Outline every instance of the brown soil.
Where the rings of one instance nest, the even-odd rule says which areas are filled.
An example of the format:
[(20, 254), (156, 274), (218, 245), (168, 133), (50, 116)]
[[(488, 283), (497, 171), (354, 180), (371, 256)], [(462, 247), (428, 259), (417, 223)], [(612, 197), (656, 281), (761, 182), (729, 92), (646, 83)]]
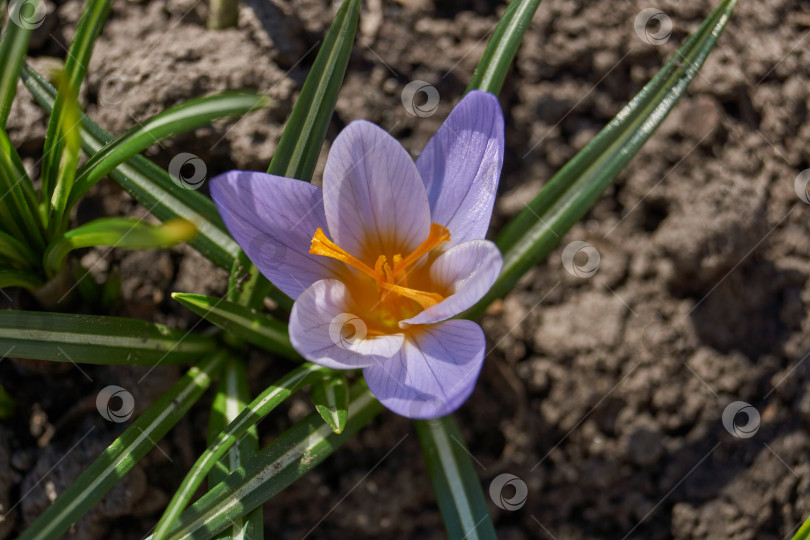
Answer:
[[(741, 2), (713, 55), (673, 114), (583, 221), (562, 239), (560, 247), (504, 300), (493, 305), (483, 322), (492, 347), (475, 394), (457, 414), (486, 491), (495, 476), (510, 472), (529, 485), (525, 506), (513, 512), (489, 506), (501, 538), (697, 538), (788, 539), (810, 509), (810, 363), (802, 362), (810, 352), (810, 242), (806, 206), (793, 187), (798, 173), (810, 166), (810, 40), (810, 7), (805, 1)], [(114, 133), (188, 97), (227, 88), (254, 87), (274, 97), (272, 108), (168, 141), (148, 153), (164, 167), (180, 151), (203, 157), (210, 176), (233, 167), (262, 170), (271, 157), (287, 115), (335, 9), (324, 1), (243, 2), (240, 28), (215, 33), (204, 29), (204, 5), (187, 0), (117, 2), (91, 63), (83, 98), (91, 116)], [(713, 2), (655, 1), (674, 23), (670, 40), (654, 47), (635, 34), (632, 21), (645, 5), (617, 1), (586, 3), (546, 0), (538, 11), (500, 98), (506, 114), (508, 152), (492, 229), (497, 230), (640, 89), (709, 11)], [(471, 2), (369, 1), (328, 139), (356, 117), (377, 122), (417, 152), (462, 94), (503, 4), (489, 0)], [(114, 383), (129, 389), (142, 410), (178, 373), (161, 367), (139, 384), (143, 371), (100, 367), (1, 362), (0, 376), (19, 404), (14, 421), (0, 425), (0, 503), (4, 509), (23, 499), (0, 526), (0, 539), (21, 532), (122, 429), (97, 415), (92, 400), (101, 387)], [(308, 533), (315, 538), (440, 538), (445, 535), (411, 425), (387, 412), (316, 470), (264, 506), (267, 537), (300, 538)], [(69, 538), (141, 538), (154, 524), (165, 501), (204, 445), (208, 397), (70, 534)], [(85, 252), (83, 262), (99, 280), (113, 271), (123, 276), (123, 298), (113, 311), (188, 328), (196, 320), (167, 297), (174, 289), (222, 295), (226, 275), (186, 247), (163, 253)], [(8, 129), (32, 170), (44, 137), (46, 119), (21, 89)], [(81, 7), (73, 0), (57, 5), (35, 41), (35, 63), (63, 54)], [(111, 182), (101, 184), (81, 206), (76, 219), (143, 212)], [(416, 78), (434, 84), (442, 97), (434, 116), (410, 117), (400, 102), (402, 87)], [(762, 423), (753, 438), (733, 437), (720, 420), (724, 409), (735, 400), (750, 403), (759, 411)], [(575, 277), (563, 268), (563, 247), (576, 240), (591, 243), (601, 256), (598, 271), (590, 278)], [(259, 425), (264, 443), (311, 408), (305, 396), (298, 396)], [(254, 351), (249, 363), (254, 393), (261, 390), (288, 367)]]

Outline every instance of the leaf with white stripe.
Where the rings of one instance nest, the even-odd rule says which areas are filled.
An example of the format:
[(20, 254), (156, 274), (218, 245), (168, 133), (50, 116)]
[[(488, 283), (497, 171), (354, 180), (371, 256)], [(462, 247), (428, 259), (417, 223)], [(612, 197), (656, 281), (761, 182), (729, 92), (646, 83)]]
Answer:
[(345, 427), (348, 416), (349, 395), (347, 378), (343, 372), (334, 372), (321, 379), (314, 382), (311, 389), (311, 396), (317, 412), (336, 434), (341, 433)]
[(210, 384), (213, 376), (221, 367), (226, 353), (217, 352), (196, 366), (189, 369), (185, 375), (147, 409), (98, 457), (49, 508), (45, 510), (23, 534), (19, 540), (48, 540), (61, 538), (73, 524), (95, 505), (123, 476), (129, 472), (186, 413)]

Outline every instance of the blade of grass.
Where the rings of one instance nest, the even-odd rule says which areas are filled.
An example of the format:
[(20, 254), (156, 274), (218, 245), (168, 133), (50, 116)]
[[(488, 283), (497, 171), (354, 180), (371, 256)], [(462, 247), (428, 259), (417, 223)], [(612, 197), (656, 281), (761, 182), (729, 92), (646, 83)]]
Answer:
[[(136, 155), (110, 173), (111, 177), (148, 210), (162, 221), (178, 218), (189, 220), (197, 229), (199, 234), (189, 243), (218, 266), (230, 270), (239, 251), (239, 247), (227, 232), (211, 199), (195, 191), (179, 187), (167, 172), (142, 156)], [(25, 66), (22, 75), (23, 82), (40, 105), (47, 111), (52, 110), (56, 90), (29, 66)], [(103, 130), (85, 115), (82, 115), (82, 147), (88, 155), (93, 155), (114, 139)]]
[(716, 43), (734, 8), (736, 0), (724, 0), (704, 21), (673, 57), (627, 106), (584, 148), (556, 174), (526, 208), (507, 225), (495, 239), (504, 256), (504, 265), (498, 280), (484, 297), (462, 316), (469, 318), (478, 318), (488, 305), (508, 292), (525, 273), (551, 252), (565, 233), (583, 216), (654, 132), (677, 102), (697, 73)]
[[(62, 71), (58, 77), (59, 85), (55, 113), (59, 115), (57, 122), (61, 131), (57, 132), (58, 146), (52, 148), (53, 152), (58, 152), (60, 158), (55, 174), (55, 183), (50, 201), (46, 199), (42, 202), (48, 202), (48, 238), (51, 239), (57, 236), (67, 228), (69, 219), (70, 207), (68, 203), (74, 183), (79, 161), (81, 144), (80, 133), (80, 111), (78, 101), (78, 85), (74, 85), (66, 73)], [(43, 175), (43, 182), (47, 175)], [(46, 138), (46, 151), (48, 151)]]
[[(43, 201), (51, 201), (57, 184), (65, 141), (64, 135), (77, 129), (77, 118), (72, 114), (65, 115), (62, 110), (67, 106), (72, 108), (86, 72), (96, 40), (101, 31), (109, 13), (111, 0), (88, 0), (79, 22), (66, 58), (63, 72), (63, 82), (57, 95), (47, 130), (41, 171), (42, 185), (41, 189)], [(61, 188), (67, 192), (58, 196), (61, 200), (69, 193), (70, 185)]]
[[(208, 429), (208, 444), (214, 442), (221, 431), (240, 414), (250, 401), (247, 376), (244, 364), (240, 359), (230, 356), (226, 362), (214, 401), (212, 405)], [(209, 489), (224, 479), (228, 473), (238, 469), (258, 452), (259, 442), (257, 430), (255, 424), (245, 434), (219, 461), (208, 475)], [(216, 537), (223, 540), (229, 538), (260, 540), (263, 535), (262, 522), (263, 518), (260, 506), (246, 517), (235, 520), (231, 527), (225, 530)]]
[(271, 352), (278, 354), (293, 360), (303, 360), (300, 356), (291, 346), (286, 325), (278, 320), (245, 307), (223, 299), (196, 294), (186, 293), (173, 293), (171, 297), (198, 315), (239, 338)]
[(226, 92), (220, 94), (191, 99), (168, 109), (146, 120), (106, 145), (89, 159), (78, 174), (70, 199), (70, 205), (75, 204), (77, 200), (102, 178), (132, 156), (169, 137), (190, 131), (208, 124), (217, 119), (242, 115), (248, 112), (267, 106), (269, 100), (266, 96), (244, 92)]
[(40, 279), (29, 271), (24, 271), (8, 268), (0, 268), (0, 289), (10, 287), (22, 287), (31, 290), (38, 288), (43, 284)]
[(135, 319), (104, 316), (4, 310), (0, 310), (0, 351), (13, 353), (13, 357), (55, 361), (113, 365), (145, 365), (186, 363), (215, 348), (216, 344), (211, 338), (171, 329), (161, 325)]
[[(307, 181), (311, 180), (320, 153), (348, 64), (358, 23), (361, 4), (360, 0), (344, 0), (326, 36), (294, 106), (267, 171), (271, 174)], [(248, 305), (256, 306), (266, 293), (266, 278), (261, 277), (245, 299)], [(289, 301), (281, 300), (280, 305), (290, 305)]]
[[(287, 374), (275, 384), (269, 387), (252, 401), (236, 418), (221, 431), (189, 471), (164, 512), (154, 532), (154, 540), (166, 538), (183, 510), (189, 503), (194, 493), (210, 470), (232, 445), (261, 419), (300, 388), (325, 374), (328, 369), (311, 363), (307, 363)], [(246, 510), (240, 517), (250, 511)]]
[[(0, 84), (0, 129), (5, 129), (13, 100), (16, 93), (17, 83), (24, 62), (33, 26), (20, 23), (18, 10), (16, 14), (11, 13), (5, 29), (0, 39)], [(33, 8), (36, 12), (39, 8), (41, 0), (33, 0), (26, 4)], [(23, 3), (18, 3), (16, 7), (21, 8)]]
[(463, 442), (463, 437), (451, 415), (432, 420), (415, 422), (427, 468), (449, 538), (488, 539), (497, 539), (494, 527), (490, 518), (478, 476)]
[(38, 267), (38, 259), (26, 245), (10, 235), (0, 231), (0, 258), (4, 258), (4, 263), (19, 267)]
[(44, 230), (38, 210), (38, 201), (33, 185), (24, 168), (19, 155), (4, 130), (0, 128), (0, 227), (20, 241), (24, 241), (32, 250), (41, 252), (45, 245), (44, 236)]
[(203, 361), (197, 366), (190, 368), (185, 375), (147, 409), (100, 455), (49, 508), (45, 510), (21, 536), (21, 540), (58, 539), (109, 491), (177, 423), (200, 397), (211, 382), (213, 375), (221, 368), (227, 353), (217, 352)]
[(190, 222), (183, 220), (170, 220), (161, 225), (154, 225), (138, 219), (124, 218), (100, 218), (68, 231), (50, 244), (44, 256), (44, 264), (47, 275), (54, 275), (60, 270), (68, 254), (75, 249), (97, 246), (108, 246), (131, 250), (139, 250), (163, 248), (190, 240), (196, 234), (196, 230)]
[(808, 540), (810, 537), (810, 518), (808, 518), (802, 525), (793, 537), (793, 540)]
[(211, 490), (181, 515), (169, 537), (173, 540), (183, 538), (205, 539), (227, 527), (232, 520), (258, 507), (326, 459), (331, 453), (371, 420), (383, 408), (367, 388), (362, 380), (352, 386), (348, 420), (345, 431), (336, 435), (317, 413), (312, 413), (296, 424), (263, 449), (252, 459)]
[(340, 434), (345, 428), (348, 415), (349, 395), (349, 389), (348, 382), (344, 373), (335, 371), (312, 383), (311, 396), (317, 412), (336, 434)]
[(537, 10), (541, 0), (524, 0), (510, 2), (487, 45), (468, 86), (467, 91), (476, 89), (489, 92), (496, 95), (500, 92), (506, 76), (519, 46), (536, 10)]

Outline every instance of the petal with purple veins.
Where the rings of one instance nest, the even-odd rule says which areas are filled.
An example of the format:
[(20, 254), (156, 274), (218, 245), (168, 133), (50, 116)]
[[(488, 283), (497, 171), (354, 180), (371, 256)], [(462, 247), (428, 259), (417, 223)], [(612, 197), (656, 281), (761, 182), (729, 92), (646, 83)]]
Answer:
[(326, 226), (321, 189), (306, 182), (263, 173), (234, 170), (216, 177), (211, 182), (211, 195), (229, 231), (248, 257), (268, 279), (286, 294), (294, 299), (315, 281), (336, 276), (340, 264), (333, 260), (308, 254), (311, 240), (317, 228)]
[(398, 253), (409, 253), (426, 239), (430, 226), (430, 211), (424, 186), (414, 163), (404, 148), (384, 130), (367, 121), (355, 121), (348, 125), (337, 137), (329, 153), (324, 173), (324, 203), (331, 239), (342, 248), (372, 267), (379, 255), (385, 254), (390, 257)]
[(451, 235), (451, 244), (457, 244), (468, 240), (484, 238), (489, 225), (504, 157), (504, 125), (502, 112), (497, 97), (487, 92), (471, 91), (455, 107), (437, 133), (433, 136), (416, 162), (417, 167), (424, 181), (430, 204), (432, 221), (449, 228)]
[(501, 271), (503, 262), (501, 254), (495, 244), (486, 240), (473, 240), (451, 247), (436, 259), (430, 269), (430, 278), (436, 288), (451, 292), (444, 300), (428, 308), (411, 318), (400, 322), (400, 326), (404, 328), (410, 325), (434, 323), (448, 319), (462, 312), (475, 304), (489, 290)]
[(390, 359), (365, 368), (363, 373), (370, 390), (385, 407), (400, 415), (415, 419), (428, 419), (443, 416), (456, 410), (471, 394), (481, 369), (485, 353), (485, 339), (481, 329), (475, 322), (464, 320), (452, 320), (424, 328), (407, 338), (400, 352)]
[(402, 347), (404, 340), (404, 334), (378, 335), (370, 334), (367, 326), (361, 317), (352, 313), (352, 300), (349, 290), (343, 282), (331, 278), (314, 283), (299, 296), (294, 305), (290, 317), (289, 328), (290, 338), (293, 348), (309, 361), (334, 369), (352, 369), (376, 365), (397, 355)]

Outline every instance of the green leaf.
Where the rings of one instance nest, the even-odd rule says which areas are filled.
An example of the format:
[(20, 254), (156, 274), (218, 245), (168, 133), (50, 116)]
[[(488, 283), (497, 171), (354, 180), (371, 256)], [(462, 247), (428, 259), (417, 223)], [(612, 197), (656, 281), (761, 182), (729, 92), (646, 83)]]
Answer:
[(506, 226), (495, 240), (504, 255), (504, 266), (498, 279), (489, 292), (472, 308), (461, 316), (474, 319), (481, 315), (487, 306), (513, 288), (519, 278), (551, 252), (565, 233), (583, 216), (654, 132), (677, 102), (697, 73), (716, 43), (733, 10), (736, 0), (725, 0), (717, 7), (678, 51), (675, 55), (641, 91), (597, 136), (555, 175), (527, 207)]
[(161, 325), (135, 319), (104, 316), (4, 310), (0, 310), (0, 354), (8, 354), (13, 357), (54, 361), (112, 365), (149, 365), (186, 363), (215, 348), (215, 343), (212, 339), (187, 332), (170, 329)]
[(219, 94), (191, 99), (166, 110), (137, 125), (105, 146), (90, 158), (78, 174), (74, 188), (71, 195), (70, 204), (75, 204), (77, 200), (102, 178), (128, 159), (155, 144), (171, 136), (190, 131), (208, 124), (215, 120), (233, 116), (239, 116), (256, 109), (267, 106), (269, 100), (266, 96), (244, 92), (227, 92)]
[(5, 389), (1, 384), (0, 387), (0, 419), (6, 420), (12, 417), (15, 409), (16, 403), (14, 399)]
[(278, 320), (248, 308), (224, 299), (189, 293), (173, 293), (171, 297), (193, 312), (237, 337), (264, 349), (293, 360), (303, 360), (291, 346), (286, 325)]
[(490, 518), (479, 480), (467, 450), (464, 446), (463, 438), (452, 416), (447, 416), (432, 420), (415, 422), (427, 468), (449, 538), (490, 539), (497, 539), (494, 527)]
[[(300, 94), (294, 106), (268, 169), (269, 174), (310, 181), (320, 153), (348, 64), (359, 19), (361, 0), (344, 0), (305, 81)], [(267, 279), (261, 277), (245, 301), (255, 306), (266, 292), (263, 282)], [(276, 299), (282, 307), (290, 306), (290, 302), (278, 299), (279, 294)]]
[(540, 4), (540, 0), (511, 1), (487, 44), (485, 51), (476, 67), (473, 77), (468, 86), (467, 90), (479, 89), (496, 95), (500, 92), (506, 76), (519, 46), (536, 10)]
[(6, 124), (14, 97), (16, 93), (17, 84), (27, 51), (31, 33), (34, 25), (25, 23), (26, 13), (20, 13), (20, 9), (26, 5), (33, 10), (33, 14), (39, 14), (45, 5), (39, 0), (34, 0), (26, 3), (18, 2), (12, 7), (6, 27), (0, 39), (0, 98), (0, 129), (5, 129)]
[(340, 434), (345, 428), (348, 416), (349, 396), (348, 382), (345, 375), (341, 372), (333, 372), (323, 378), (312, 383), (311, 396), (317, 412), (336, 434)]
[(382, 407), (366, 387), (362, 380), (352, 387), (349, 417), (345, 431), (336, 435), (317, 413), (312, 413), (296, 424), (263, 449), (255, 457), (216, 486), (183, 513), (171, 531), (169, 538), (174, 539), (184, 538), (205, 539), (227, 527), (231, 521), (253, 510), (314, 468), (379, 413)]
[[(244, 364), (240, 359), (230, 356), (226, 362), (214, 401), (212, 405), (208, 429), (208, 443), (214, 442), (221, 431), (240, 414), (250, 401), (247, 376)], [(258, 452), (259, 444), (258, 432), (254, 424), (245, 434), (219, 461), (216, 467), (212, 468), (208, 476), (209, 488), (224, 480), (228, 473), (238, 469)], [(232, 526), (215, 538), (261, 539), (263, 535), (263, 518), (261, 508), (257, 508), (248, 515), (247, 519), (241, 518), (235, 520)]]
[[(216, 436), (188, 473), (167, 507), (155, 530), (153, 540), (164, 538), (171, 530), (180, 514), (190, 501), (195, 491), (211, 469), (236, 441), (272, 410), (299, 389), (316, 378), (322, 377), (328, 370), (315, 364), (307, 363), (288, 374), (258, 396), (229, 424)], [(248, 513), (250, 509), (241, 514), (232, 518), (236, 519)]]
[(38, 288), (43, 284), (42, 280), (29, 271), (20, 270), (9, 268), (0, 268), (0, 289), (8, 287), (22, 287), (31, 290)]
[(131, 250), (139, 250), (163, 248), (190, 240), (197, 232), (193, 225), (185, 220), (177, 219), (168, 221), (161, 225), (154, 225), (141, 219), (127, 218), (100, 218), (66, 232), (63, 236), (53, 241), (49, 246), (44, 256), (44, 265), (48, 275), (54, 275), (60, 270), (68, 254), (76, 249), (98, 246), (108, 246)]
[[(51, 148), (52, 152), (59, 152), (60, 158), (55, 175), (55, 186), (49, 202), (48, 225), (48, 238), (50, 239), (60, 234), (68, 226), (70, 206), (68, 202), (73, 186), (78, 165), (81, 144), (80, 137), (80, 111), (78, 101), (78, 85), (74, 86), (66, 73), (62, 71), (58, 76), (57, 113), (59, 117), (57, 122), (61, 129), (57, 134), (59, 139), (58, 146)], [(46, 137), (45, 159), (51, 156), (48, 152), (48, 140)], [(50, 187), (43, 191), (46, 195)], [(43, 174), (43, 180), (48, 175)]]
[[(178, 186), (170, 174), (142, 156), (136, 155), (113, 171), (109, 175), (149, 211), (162, 221), (179, 218), (189, 220), (199, 231), (190, 244), (217, 265), (229, 270), (232, 266), (240, 248), (228, 233), (211, 199), (196, 191)], [(22, 75), (23, 82), (40, 105), (47, 111), (51, 111), (56, 90), (29, 66), (25, 66)], [(102, 129), (85, 115), (82, 115), (82, 144), (85, 152), (91, 155), (100, 150), (114, 138)]]
[(794, 536), (792, 540), (808, 540), (810, 537), (810, 518), (808, 518), (802, 525), (799, 529)]
[(334, 109), (350, 56), (358, 23), (361, 4), (360, 0), (345, 0), (341, 6), (307, 77), (289, 118), (272, 160), (268, 169), (268, 173), (307, 181), (311, 180)]
[(0, 258), (3, 258), (5, 263), (21, 267), (39, 267), (39, 262), (37, 258), (26, 245), (21, 242), (14, 237), (1, 231), (0, 232)]
[(25, 170), (18, 154), (4, 130), (0, 128), (0, 228), (21, 241), (25, 242), (31, 249), (38, 251), (44, 248), (44, 229), (38, 213), (38, 201), (32, 183)]
[[(43, 154), (42, 169), (42, 197), (44, 202), (51, 201), (59, 177), (65, 144), (64, 135), (77, 128), (78, 119), (74, 113), (64, 114), (64, 108), (79, 108), (76, 99), (90, 61), (94, 44), (103, 27), (109, 13), (111, 0), (88, 0), (67, 54), (60, 87), (48, 126)], [(64, 213), (64, 205), (71, 186), (66, 185), (61, 188), (64, 192), (57, 197), (58, 214)], [(76, 172), (74, 168), (71, 174)]]
[(115, 485), (182, 418), (210, 384), (213, 375), (220, 369), (227, 353), (218, 352), (191, 369), (165, 393), (151, 405), (99, 456), (50, 507), (46, 509), (22, 535), (21, 540), (58, 539)]

